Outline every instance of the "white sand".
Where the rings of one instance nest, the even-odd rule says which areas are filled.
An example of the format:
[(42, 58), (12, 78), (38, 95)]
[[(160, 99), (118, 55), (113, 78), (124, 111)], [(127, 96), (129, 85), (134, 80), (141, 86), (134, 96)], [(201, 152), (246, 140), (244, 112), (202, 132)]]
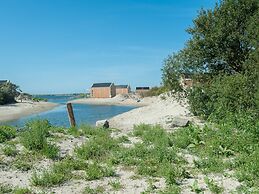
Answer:
[(144, 106), (150, 104), (150, 99), (152, 99), (148, 97), (143, 99), (136, 95), (130, 94), (128, 95), (118, 95), (112, 98), (87, 98), (77, 99), (70, 101), (72, 103), (79, 104), (83, 104), (102, 105), (117, 105), (124, 106), (122, 105), (129, 106)]
[(21, 103), (21, 102), (13, 104), (3, 105), (0, 106), (0, 122), (13, 120), (18, 119), (24, 116), (26, 116), (37, 113), (46, 111), (51, 109), (57, 106), (57, 104), (48, 102), (33, 102), (27, 101)]
[(109, 120), (110, 124), (111, 127), (121, 129), (126, 132), (132, 130), (134, 126), (142, 123), (146, 124), (150, 124), (154, 125), (158, 124), (166, 128), (168, 127), (166, 123), (167, 120), (176, 116), (187, 117), (185, 118), (190, 118), (190, 111), (188, 110), (188, 106), (186, 102), (182, 101), (181, 103), (173, 97), (168, 96), (167, 95), (165, 99), (160, 96), (158, 97), (154, 97), (147, 99), (144, 98), (144, 101), (149, 103), (146, 106), (134, 109), (128, 112), (118, 115), (114, 117)]
[(174, 97), (169, 94), (163, 94), (159, 96), (142, 98), (136, 95), (131, 94), (129, 95), (118, 95), (113, 98), (90, 98), (78, 99), (70, 101), (72, 103), (92, 104), (99, 105), (124, 105), (139, 106), (139, 108), (134, 109), (128, 112), (118, 115), (114, 117), (109, 120), (110, 126), (113, 128), (117, 128), (127, 132), (133, 129), (134, 125), (137, 125), (142, 123), (147, 124), (154, 124), (152, 125), (158, 124), (166, 128), (167, 128), (166, 123), (167, 120), (177, 116), (185, 117), (190, 118), (190, 112), (188, 109), (188, 105), (185, 98), (180, 102)]

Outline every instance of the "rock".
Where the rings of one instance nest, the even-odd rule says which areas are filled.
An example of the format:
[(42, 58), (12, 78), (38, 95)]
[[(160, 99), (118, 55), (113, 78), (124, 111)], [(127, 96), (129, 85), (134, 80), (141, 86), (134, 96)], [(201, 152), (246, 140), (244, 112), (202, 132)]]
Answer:
[(189, 125), (190, 124), (190, 120), (188, 118), (178, 117), (174, 117), (171, 123), (171, 127), (185, 127)]
[(96, 127), (98, 127), (109, 128), (109, 124), (108, 120), (99, 120), (97, 121), (96, 122)]

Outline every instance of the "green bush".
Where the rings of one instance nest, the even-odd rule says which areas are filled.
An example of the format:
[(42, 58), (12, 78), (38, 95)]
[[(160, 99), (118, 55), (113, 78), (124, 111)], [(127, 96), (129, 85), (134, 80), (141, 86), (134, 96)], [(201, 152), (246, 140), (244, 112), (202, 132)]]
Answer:
[(188, 97), (191, 109), (192, 112), (197, 115), (203, 116), (217, 122), (226, 118), (230, 114), (235, 114), (239, 113), (252, 115), (254, 118), (258, 118), (258, 113), (256, 110), (255, 93), (256, 89), (255, 86), (249, 79), (246, 75), (238, 74), (233, 75), (228, 75), (218, 76), (213, 79), (209, 82), (205, 84), (196, 86), (188, 92)]
[(0, 126), (0, 143), (2, 143), (15, 137), (16, 135), (16, 129), (14, 127), (8, 126)]
[(59, 150), (57, 146), (48, 143), (46, 138), (50, 136), (49, 130), (51, 130), (51, 126), (49, 122), (46, 120), (35, 120), (27, 123), (26, 124), (26, 129), (21, 135), (21, 142), (28, 150), (37, 151), (41, 151), (41, 153), (49, 158), (54, 159), (58, 157)]

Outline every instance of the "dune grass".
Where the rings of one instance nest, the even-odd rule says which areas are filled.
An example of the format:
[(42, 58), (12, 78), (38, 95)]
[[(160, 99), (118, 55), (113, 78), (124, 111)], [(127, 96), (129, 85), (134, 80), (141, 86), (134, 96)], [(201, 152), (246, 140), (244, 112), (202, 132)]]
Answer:
[[(204, 180), (209, 190), (214, 193), (221, 193), (225, 190), (220, 185), (207, 175), (218, 173), (223, 174), (227, 171), (233, 171), (233, 174), (242, 184), (238, 192), (258, 191), (259, 179), (259, 154), (258, 137), (248, 131), (238, 130), (229, 125), (220, 125), (212, 127), (205, 126), (203, 128), (195, 126), (180, 128), (172, 132), (168, 132), (159, 126), (140, 125), (135, 127), (131, 135), (142, 140), (128, 147), (124, 147), (123, 142), (131, 143), (128, 137), (124, 135), (118, 138), (111, 138), (112, 129), (107, 129), (97, 128), (86, 125), (81, 126), (77, 128), (62, 129), (51, 126), (47, 121), (34, 121), (26, 124), (27, 130), (19, 133), (13, 133), (5, 141), (2, 150), (5, 155), (13, 158), (11, 166), (18, 170), (33, 172), (31, 180), (32, 185), (42, 187), (51, 187), (64, 184), (66, 182), (73, 179), (82, 179), (86, 181), (91, 181), (101, 179), (105, 177), (116, 177), (116, 167), (122, 166), (135, 172), (134, 177), (163, 178), (166, 182), (166, 188), (162, 191), (158, 190), (152, 184), (144, 193), (154, 192), (161, 193), (180, 193), (183, 180), (194, 177), (198, 174), (204, 174), (206, 178)], [(49, 143), (49, 139), (55, 139), (55, 133), (61, 133), (72, 136), (76, 138), (83, 136), (87, 139), (82, 145), (75, 147), (73, 155), (62, 158), (58, 158), (59, 150), (54, 141)], [(54, 164), (50, 167), (44, 170), (34, 170), (34, 164), (45, 157), (55, 160)], [(15, 149), (15, 144), (10, 143), (13, 137), (17, 137), (26, 150), (19, 152)], [(184, 152), (195, 156), (194, 166), (190, 167), (184, 156)], [(109, 181), (110, 185), (114, 191), (122, 189), (119, 178), (118, 181)], [(196, 180), (191, 187), (192, 190), (199, 191), (200, 187)], [(85, 192), (94, 193), (99, 190), (86, 187)]]

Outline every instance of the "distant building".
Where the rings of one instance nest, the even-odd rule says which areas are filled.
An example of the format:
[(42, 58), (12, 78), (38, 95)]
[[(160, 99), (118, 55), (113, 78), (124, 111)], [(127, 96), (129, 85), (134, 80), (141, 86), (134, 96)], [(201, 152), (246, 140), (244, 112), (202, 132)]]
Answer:
[(184, 89), (189, 88), (193, 86), (193, 80), (192, 80), (190, 75), (188, 74), (182, 74), (180, 78), (180, 84)]
[(136, 92), (137, 94), (141, 94), (141, 95), (149, 91), (150, 89), (150, 87), (136, 87)]
[(9, 83), (9, 80), (0, 80), (0, 84), (4, 84)]
[(129, 85), (118, 85), (114, 86), (116, 87), (116, 95), (121, 94), (129, 94), (131, 90), (131, 89)]
[(116, 94), (116, 89), (114, 84), (112, 83), (94, 83), (91, 88), (91, 97), (94, 98), (111, 98), (115, 96)]

